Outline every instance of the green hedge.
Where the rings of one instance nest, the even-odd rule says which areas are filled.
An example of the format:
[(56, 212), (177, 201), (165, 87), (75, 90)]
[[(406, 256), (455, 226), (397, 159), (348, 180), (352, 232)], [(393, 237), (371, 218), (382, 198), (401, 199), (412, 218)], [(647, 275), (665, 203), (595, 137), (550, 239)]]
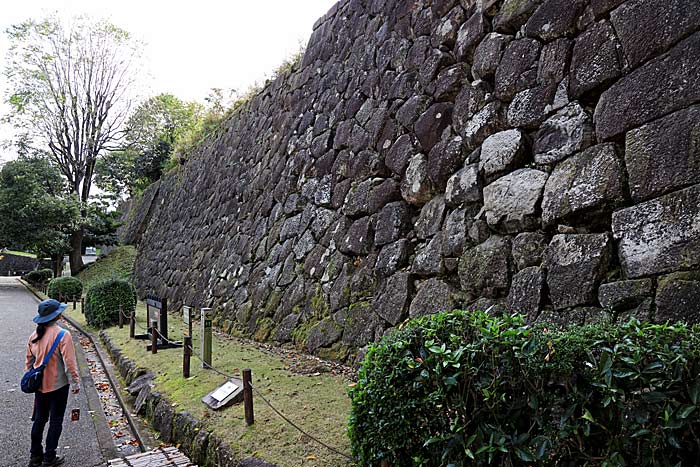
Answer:
[(358, 384), (351, 390), (352, 406), (350, 433), (353, 451), (361, 465), (431, 466), (492, 465), (698, 465), (700, 454), (700, 326), (642, 324), (634, 320), (627, 323), (574, 326), (566, 330), (553, 330), (541, 324), (530, 328), (520, 316), (493, 318), (481, 312), (456, 311), (424, 317), (387, 336), (380, 344), (371, 347), (360, 370)]
[(41, 269), (29, 272), (24, 278), (26, 281), (33, 285), (43, 285), (49, 282), (53, 277), (53, 271), (50, 269)]
[(105, 328), (117, 324), (119, 315), (118, 316), (119, 305), (122, 305), (124, 313), (128, 315), (135, 312), (136, 300), (136, 292), (133, 286), (130, 282), (119, 279), (109, 279), (98, 283), (89, 288), (85, 300), (85, 315), (88, 324), (98, 328)]
[(60, 300), (70, 300), (75, 298), (79, 300), (82, 295), (83, 289), (83, 285), (81, 281), (74, 277), (58, 277), (50, 281), (47, 292), (48, 297)]

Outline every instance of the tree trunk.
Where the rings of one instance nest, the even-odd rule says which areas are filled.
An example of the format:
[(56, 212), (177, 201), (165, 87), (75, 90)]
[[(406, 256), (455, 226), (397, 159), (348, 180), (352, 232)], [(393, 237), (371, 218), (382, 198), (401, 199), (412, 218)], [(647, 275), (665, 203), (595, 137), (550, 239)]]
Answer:
[(84, 234), (82, 228), (80, 228), (71, 234), (71, 250), (69, 258), (70, 262), (71, 275), (76, 276), (83, 266), (82, 253), (82, 243)]
[(62, 274), (62, 268), (63, 256), (62, 254), (58, 254), (56, 255), (52, 255), (52, 264), (54, 277), (60, 277)]

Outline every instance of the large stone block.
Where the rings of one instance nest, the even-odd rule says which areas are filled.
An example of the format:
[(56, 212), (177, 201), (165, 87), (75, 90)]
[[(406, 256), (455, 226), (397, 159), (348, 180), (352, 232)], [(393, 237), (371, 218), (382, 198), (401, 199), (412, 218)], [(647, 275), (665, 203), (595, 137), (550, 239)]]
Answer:
[(423, 239), (431, 237), (441, 229), (443, 220), (445, 215), (445, 201), (444, 196), (437, 196), (430, 201), (422, 208), (418, 218), (416, 221), (414, 230), (418, 238)]
[(428, 164), (427, 157), (422, 154), (416, 154), (411, 158), (401, 185), (401, 194), (406, 201), (411, 204), (420, 206), (428, 202), (434, 196), (433, 187), (428, 174)]
[(551, 164), (562, 160), (574, 153), (586, 148), (591, 144), (593, 140), (591, 118), (579, 104), (574, 102), (566, 106), (544, 122), (537, 133), (533, 145), (534, 159), (539, 164)]
[(358, 255), (365, 255), (369, 253), (374, 239), (374, 228), (372, 220), (370, 217), (364, 217), (353, 222), (342, 242), (339, 246), (339, 250), (345, 254)]
[(458, 58), (462, 60), (469, 60), (475, 48), (481, 39), (488, 31), (489, 25), (481, 11), (477, 10), (460, 28), (457, 37), (455, 48), (455, 53)]
[(489, 136), (482, 144), (479, 164), (479, 168), (485, 175), (487, 179), (493, 179), (495, 175), (505, 172), (511, 171), (520, 166), (525, 157), (525, 136), (522, 131), (515, 129), (511, 129)]
[(694, 106), (677, 112), (627, 133), (625, 158), (632, 197), (635, 201), (642, 201), (696, 183), (700, 180), (700, 106)]
[(373, 302), (373, 306), (377, 314), (394, 326), (400, 323), (406, 318), (406, 314), (410, 300), (413, 284), (409, 273), (398, 273), (391, 276), (381, 285), (377, 294)]
[(672, 323), (679, 321), (691, 323), (700, 323), (700, 272), (690, 272), (688, 273), (677, 273), (661, 277), (659, 280), (656, 296), (656, 304), (655, 321), (661, 323), (668, 321)]
[(311, 353), (322, 347), (326, 347), (336, 342), (340, 339), (343, 332), (342, 328), (329, 317), (323, 320), (313, 327), (309, 332), (306, 342), (307, 349)]
[(484, 106), (482, 109), (475, 113), (471, 119), (467, 121), (463, 128), (461, 133), (463, 137), (464, 145), (467, 150), (472, 150), (479, 146), (487, 137), (506, 128), (505, 106), (499, 101), (492, 101)]
[(539, 211), (539, 205), (548, 176), (546, 172), (533, 169), (519, 169), (497, 180), (484, 188), (484, 209), (489, 226), (507, 233), (514, 233), (519, 231), (537, 228), (540, 224)]
[(456, 206), (465, 203), (476, 203), (482, 200), (481, 182), (478, 164), (468, 164), (448, 179), (445, 198), (446, 202), (449, 206)]
[(460, 260), (459, 273), (461, 288), (467, 292), (477, 296), (484, 296), (493, 298), (506, 295), (510, 287), (512, 270), (511, 241), (510, 237), (492, 236), (483, 243), (465, 251)]
[(632, 278), (681, 270), (700, 266), (700, 190), (700, 184), (615, 212), (612, 219), (612, 227), (615, 239), (619, 241), (619, 254), (623, 270), (626, 276)]
[(448, 180), (462, 165), (466, 156), (462, 142), (462, 137), (453, 135), (445, 132), (444, 138), (433, 147), (428, 156), (428, 175), (434, 187), (440, 191), (444, 188)]
[(438, 234), (427, 243), (417, 248), (415, 257), (411, 268), (411, 272), (423, 276), (441, 275), (444, 271), (444, 264), (442, 256), (442, 235)]
[(577, 98), (587, 92), (609, 83), (620, 75), (621, 67), (618, 51), (619, 45), (614, 30), (607, 21), (601, 21), (589, 27), (586, 31), (576, 38), (572, 57), (571, 70), (569, 80), (569, 93), (572, 98)]
[(602, 307), (611, 309), (615, 311), (626, 310), (640, 306), (644, 301), (653, 296), (653, 284), (651, 279), (640, 279), (636, 280), (628, 280), (602, 284), (599, 289), (599, 301)]
[(408, 204), (403, 201), (398, 201), (386, 205), (378, 214), (376, 223), (374, 241), (374, 246), (381, 246), (399, 240), (410, 224), (410, 210)]
[(515, 95), (511, 103), (508, 108), (507, 115), (509, 125), (522, 128), (536, 128), (553, 110), (558, 86), (554, 83), (539, 86), (522, 91)]
[(499, 32), (514, 33), (518, 31), (522, 25), (526, 23), (528, 19), (535, 10), (540, 2), (540, 0), (505, 0), (500, 10), (494, 19), (494, 29)]
[(414, 127), (416, 135), (424, 151), (429, 152), (435, 144), (439, 141), (443, 131), (451, 122), (452, 116), (453, 105), (449, 103), (435, 103), (417, 119)]
[(495, 74), (495, 93), (498, 98), (502, 100), (511, 100), (515, 94), (525, 89), (532, 87), (536, 83), (537, 75), (537, 63), (539, 56), (541, 45), (537, 40), (526, 38), (511, 41), (507, 46)]
[(454, 301), (452, 297), (453, 291), (452, 287), (448, 284), (436, 278), (432, 278), (425, 281), (418, 286), (418, 292), (411, 303), (409, 311), (409, 316), (413, 318), (442, 311), (452, 310), (454, 307)]
[(667, 53), (651, 60), (618, 81), (602, 94), (595, 110), (594, 118), (596, 125), (596, 133), (599, 141), (605, 141), (631, 129), (697, 102), (700, 101), (700, 32), (697, 32), (676, 45)]
[(594, 146), (565, 160), (557, 165), (547, 181), (544, 192), (542, 204), (542, 220), (545, 226), (549, 226), (573, 216), (585, 213), (589, 215), (610, 212), (625, 199), (624, 186), (624, 176), (622, 163), (614, 145), (609, 143)]
[(581, 305), (597, 305), (597, 289), (608, 270), (611, 256), (611, 249), (612, 243), (609, 234), (560, 234), (554, 236), (547, 249), (545, 255), (544, 267), (547, 271), (547, 284), (549, 288), (551, 301), (554, 309), (558, 310)]
[(491, 78), (493, 77), (500, 62), (503, 52), (505, 48), (512, 38), (511, 36), (495, 33), (490, 33), (478, 45), (474, 53), (473, 60), (472, 73), (477, 77), (481, 79)]
[(536, 37), (545, 41), (549, 41), (570, 34), (575, 30), (576, 22), (584, 4), (583, 0), (545, 0), (531, 16), (525, 26), (525, 34), (530, 37)]
[(610, 17), (624, 50), (624, 54), (630, 67), (634, 68), (645, 60), (662, 52), (677, 41), (693, 31), (700, 29), (700, 9), (696, 0), (631, 0), (626, 2), (612, 12)]
[(525, 232), (519, 234), (514, 238), (512, 248), (512, 253), (515, 265), (518, 270), (522, 270), (528, 267), (541, 265), (543, 255), (549, 243), (549, 238), (544, 234), (540, 232)]
[(513, 276), (512, 284), (508, 296), (508, 312), (511, 313), (515, 312), (524, 314), (528, 317), (528, 321), (532, 322), (536, 319), (543, 304), (544, 297), (545, 275), (543, 270), (540, 267), (534, 266), (523, 269)]
[(379, 276), (390, 276), (400, 268), (404, 267), (407, 263), (409, 256), (409, 241), (406, 239), (401, 239), (393, 243), (384, 246), (380, 251), (378, 255), (375, 267), (376, 271)]
[(543, 48), (539, 58), (537, 79), (539, 84), (543, 85), (545, 84), (558, 83), (565, 77), (568, 70), (571, 51), (571, 40), (565, 38), (561, 38), (545, 45)]

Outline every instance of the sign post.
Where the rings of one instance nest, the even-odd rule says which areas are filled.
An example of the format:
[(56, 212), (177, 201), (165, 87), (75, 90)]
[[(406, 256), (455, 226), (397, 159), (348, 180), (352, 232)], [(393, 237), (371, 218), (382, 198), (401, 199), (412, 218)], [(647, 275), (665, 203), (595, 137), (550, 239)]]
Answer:
[(211, 367), (212, 363), (212, 321), (211, 316), (212, 308), (201, 308), (201, 328), (200, 335), (202, 368), (206, 368)]
[(186, 327), (186, 336), (188, 336), (192, 337), (192, 308), (188, 306), (183, 306), (183, 322)]

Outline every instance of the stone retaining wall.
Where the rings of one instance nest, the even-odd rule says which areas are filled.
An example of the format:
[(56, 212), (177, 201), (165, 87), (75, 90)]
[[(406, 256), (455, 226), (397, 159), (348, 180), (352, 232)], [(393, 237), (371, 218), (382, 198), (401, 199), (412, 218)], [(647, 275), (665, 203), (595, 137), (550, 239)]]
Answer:
[(51, 268), (50, 262), (41, 261), (35, 258), (24, 256), (0, 252), (0, 276), (6, 276), (10, 275), (17, 276), (24, 275), (34, 270), (44, 267)]
[(601, 319), (605, 311), (659, 321), (700, 318), (700, 8), (695, 0), (343, 0), (317, 23), (301, 63), (269, 84), (238, 111), (177, 170), (165, 176), (137, 212), (130, 230), (139, 247), (135, 276), (141, 295), (149, 291), (168, 296), (177, 305), (214, 306), (218, 325), (264, 340), (293, 342), (318, 355), (351, 361), (365, 346), (405, 319), (454, 307), (492, 307), (525, 313), (533, 320), (579, 322)]

